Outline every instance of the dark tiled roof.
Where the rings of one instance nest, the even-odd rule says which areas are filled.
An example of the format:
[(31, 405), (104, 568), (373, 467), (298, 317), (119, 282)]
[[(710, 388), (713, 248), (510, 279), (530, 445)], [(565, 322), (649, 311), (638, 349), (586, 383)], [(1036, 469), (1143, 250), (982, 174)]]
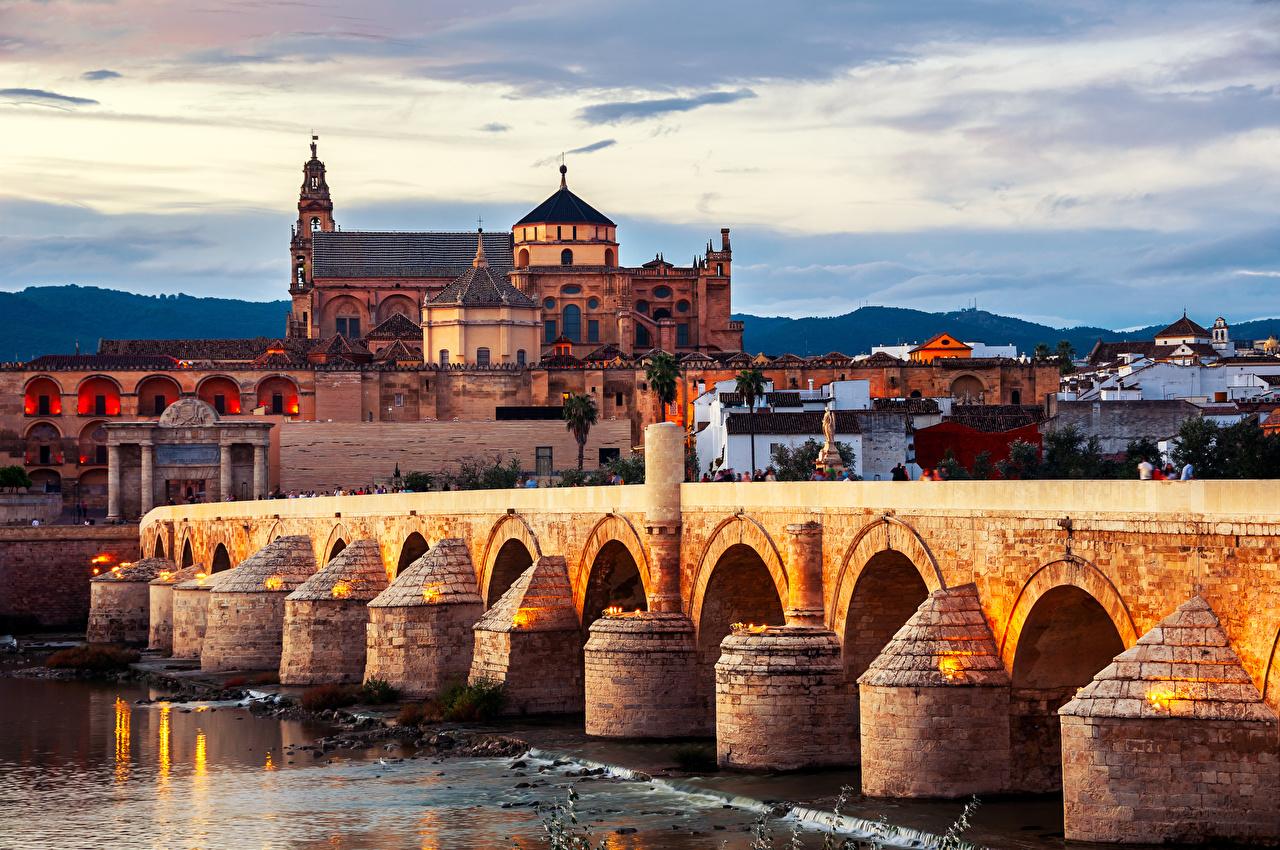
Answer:
[(470, 267), (431, 299), (429, 304), (475, 306), (495, 306), (536, 307), (535, 302), (510, 283), (505, 274), (486, 265)]
[(307, 340), (275, 340), (265, 337), (228, 339), (153, 339), (101, 340), (98, 353), (105, 355), (134, 355), (167, 356), (182, 360), (205, 360), (252, 361), (272, 345), (280, 345), (297, 352), (304, 352), (309, 344)]
[(1040, 423), (1045, 417), (1044, 409), (1037, 405), (988, 405), (972, 404), (968, 405), (954, 404), (950, 415), (946, 417), (946, 421), (962, 424), (980, 431), (996, 433)]
[(585, 361), (610, 361), (621, 358), (627, 360), (627, 356), (622, 350), (612, 343), (606, 343), (586, 355)]
[[(755, 412), (731, 414), (726, 418), (726, 428), (729, 434), (816, 435), (823, 434), (822, 421), (824, 414), (820, 412), (782, 413)], [(861, 434), (861, 425), (856, 411), (835, 411), (836, 434)]]
[[(334, 231), (313, 233), (313, 273), (316, 278), (363, 278), (368, 277), (455, 278), (470, 267), (476, 252), (476, 234), (471, 232), (379, 232)], [(504, 274), (512, 269), (513, 237), (508, 232), (484, 233), (485, 251), (495, 269)]]
[(151, 355), (127, 355), (81, 354), (79, 355), (44, 355), (33, 359), (26, 364), (30, 369), (47, 370), (156, 370), (173, 369), (177, 364), (177, 360), (171, 356)]
[(383, 362), (396, 362), (405, 361), (422, 362), (423, 356), (420, 348), (408, 345), (401, 339), (397, 339), (377, 353), (375, 360)]
[(940, 408), (936, 399), (928, 398), (876, 398), (872, 400), (873, 410), (887, 412), (914, 414), (935, 414), (940, 412)]
[(1157, 347), (1155, 341), (1138, 341), (1104, 342), (1099, 340), (1089, 353), (1087, 362), (1091, 365), (1101, 365), (1118, 361), (1124, 354), (1134, 354), (1144, 357), (1153, 357)]
[(404, 315), (397, 313), (392, 315), (374, 327), (364, 336), (368, 339), (417, 339), (422, 337), (422, 328)]
[(861, 365), (877, 367), (894, 366), (902, 365), (903, 361), (888, 354), (886, 352), (880, 351), (871, 355), (861, 362)]
[(314, 362), (328, 362), (338, 359), (353, 362), (368, 362), (372, 360), (372, 355), (368, 348), (359, 340), (350, 340), (340, 334), (318, 341), (308, 354), (308, 358)]
[[(799, 407), (801, 403), (799, 391), (774, 391), (764, 393), (765, 402), (769, 405), (777, 407)], [(745, 402), (742, 393), (736, 392), (723, 392), (718, 395), (722, 405), (731, 406), (744, 406)]]
[(542, 203), (517, 222), (516, 226), (537, 223), (560, 223), (571, 224), (584, 223), (614, 226), (614, 222), (588, 204), (567, 188), (562, 179), (562, 186)]
[(1210, 332), (1190, 319), (1185, 314), (1180, 319), (1156, 334), (1156, 338), (1173, 336), (1174, 337), (1211, 337)]

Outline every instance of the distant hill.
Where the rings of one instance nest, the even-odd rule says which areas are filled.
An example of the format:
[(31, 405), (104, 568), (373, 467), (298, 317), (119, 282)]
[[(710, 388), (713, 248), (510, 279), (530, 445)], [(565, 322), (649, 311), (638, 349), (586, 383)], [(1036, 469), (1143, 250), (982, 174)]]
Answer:
[[(78, 342), (81, 352), (96, 352), (99, 338), (227, 338), (283, 335), (289, 301), (259, 302), (180, 295), (148, 296), (95, 287), (69, 285), (28, 288), (16, 293), (0, 293), (0, 314), (4, 319), (4, 336), (0, 338), (0, 360), (26, 360), (42, 354), (72, 352)], [(996, 344), (1015, 344), (1020, 351), (1031, 352), (1039, 342), (1054, 347), (1060, 339), (1068, 339), (1082, 357), (1096, 340), (1151, 339), (1166, 323), (1123, 333), (1095, 327), (1057, 328), (977, 310), (936, 313), (892, 307), (865, 307), (841, 316), (796, 319), (738, 314), (733, 317), (745, 321), (745, 348), (752, 353), (815, 355), (837, 350), (846, 354), (864, 353), (873, 346), (922, 341), (944, 330), (961, 339)], [(1266, 319), (1232, 326), (1234, 339), (1264, 338), (1272, 334), (1280, 336), (1280, 319)]]
[[(793, 319), (735, 314), (745, 325), (744, 348), (754, 353), (816, 355), (836, 351), (851, 355), (868, 351), (872, 346), (924, 341), (936, 334), (945, 331), (964, 341), (979, 341), (994, 345), (1014, 343), (1021, 352), (1030, 353), (1040, 342), (1053, 347), (1061, 340), (1069, 340), (1079, 356), (1085, 355), (1097, 340), (1149, 340), (1168, 323), (1122, 333), (1102, 328), (1085, 326), (1061, 329), (978, 310), (966, 310), (938, 313), (891, 307), (865, 307), (840, 316)], [(1264, 338), (1273, 334), (1280, 336), (1280, 318), (1247, 322), (1232, 326), (1232, 337), (1236, 339)]]
[(26, 360), (42, 354), (72, 352), (78, 340), (81, 352), (95, 352), (100, 338), (222, 338), (284, 335), (288, 301), (252, 302), (231, 299), (199, 298), (183, 295), (148, 296), (95, 287), (63, 286), (31, 287), (16, 293), (0, 292), (0, 316), (4, 317), (4, 332), (0, 339), (0, 360)]

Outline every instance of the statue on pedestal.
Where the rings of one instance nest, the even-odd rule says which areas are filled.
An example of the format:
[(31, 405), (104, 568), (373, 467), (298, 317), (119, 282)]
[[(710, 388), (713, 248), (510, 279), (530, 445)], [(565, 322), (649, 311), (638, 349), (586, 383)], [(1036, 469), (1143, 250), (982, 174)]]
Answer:
[(836, 445), (836, 427), (834, 411), (830, 406), (824, 413), (822, 421), (823, 434), (825, 442), (823, 448), (815, 462), (815, 467), (820, 470), (830, 469), (837, 473), (844, 469), (843, 461)]

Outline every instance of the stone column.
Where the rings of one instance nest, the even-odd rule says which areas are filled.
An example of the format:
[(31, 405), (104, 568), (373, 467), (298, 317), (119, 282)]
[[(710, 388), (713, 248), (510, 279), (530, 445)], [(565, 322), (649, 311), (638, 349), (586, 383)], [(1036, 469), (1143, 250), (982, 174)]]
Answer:
[(267, 449), (266, 445), (254, 445), (254, 458), (253, 477), (254, 499), (263, 499), (267, 496), (268, 482)]
[(822, 581), (822, 525), (816, 521), (786, 525), (789, 543), (788, 562), (789, 596), (785, 617), (787, 626), (821, 628), (824, 624)]
[(219, 449), (219, 501), (226, 501), (232, 490), (232, 469), (231, 444), (224, 442), (220, 442)]
[(154, 506), (154, 488), (153, 473), (154, 469), (153, 446), (150, 442), (140, 444), (141, 453), (140, 482), (140, 517), (146, 515)]
[(116, 444), (108, 444), (108, 520), (117, 520), (121, 518), (121, 479), (120, 446)]
[(775, 770), (851, 764), (856, 762), (851, 698), (842, 664), (840, 640), (834, 632), (823, 628), (822, 587), (822, 524), (812, 521), (788, 525), (788, 595), (785, 627), (747, 627), (725, 637), (716, 667), (716, 726), (718, 759), (722, 765), (748, 769)]
[(584, 651), (586, 733), (604, 737), (672, 738), (705, 735), (710, 731), (706, 708), (697, 697), (694, 627), (684, 612), (680, 592), (681, 488), (684, 478), (684, 431), (671, 422), (646, 427), (645, 525), (648, 538), (650, 584), (647, 595), (648, 611), (616, 616), (605, 615), (592, 624)]

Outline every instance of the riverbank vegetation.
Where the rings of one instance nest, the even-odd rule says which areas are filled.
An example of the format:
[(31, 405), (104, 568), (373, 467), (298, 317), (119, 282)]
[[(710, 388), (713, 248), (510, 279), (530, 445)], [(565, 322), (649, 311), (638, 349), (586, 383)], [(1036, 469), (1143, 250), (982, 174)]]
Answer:
[(122, 671), (128, 669), (129, 665), (139, 660), (140, 654), (135, 650), (109, 644), (83, 644), (78, 646), (60, 650), (49, 656), (45, 663), (49, 668), (101, 673)]

